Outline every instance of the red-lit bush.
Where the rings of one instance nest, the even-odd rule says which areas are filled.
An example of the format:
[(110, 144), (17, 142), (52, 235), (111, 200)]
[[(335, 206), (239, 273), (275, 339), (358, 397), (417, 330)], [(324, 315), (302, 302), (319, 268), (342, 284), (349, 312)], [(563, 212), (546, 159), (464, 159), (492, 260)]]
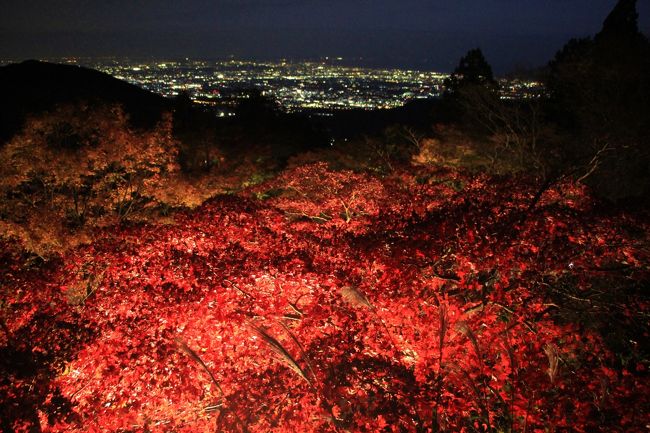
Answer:
[[(328, 169), (324, 164), (295, 168), (240, 195), (215, 198), (197, 210), (178, 215), (173, 225), (137, 226), (98, 233), (92, 245), (80, 247), (55, 262), (32, 269), (24, 268), (20, 257), (6, 253), (3, 259), (3, 357), (1, 390), (3, 429), (31, 431), (274, 432), (444, 432), (645, 431), (648, 420), (647, 340), (648, 228), (643, 216), (613, 214), (595, 209), (585, 191), (565, 184), (545, 194), (537, 207), (529, 209), (536, 189), (521, 179), (493, 179), (450, 172), (398, 172), (386, 179)], [(21, 368), (20, 355), (30, 359), (32, 369)]]

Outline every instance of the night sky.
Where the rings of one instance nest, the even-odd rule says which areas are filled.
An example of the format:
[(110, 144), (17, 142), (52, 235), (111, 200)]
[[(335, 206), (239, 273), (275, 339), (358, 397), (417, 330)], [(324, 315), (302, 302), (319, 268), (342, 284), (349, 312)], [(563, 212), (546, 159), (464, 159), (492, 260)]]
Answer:
[[(450, 72), (467, 49), (480, 46), (496, 71), (502, 73), (521, 67), (533, 67), (545, 64), (570, 37), (594, 35), (617, 0), (273, 0), (1, 0), (0, 25), (0, 58), (17, 60), (61, 56), (101, 56), (221, 58), (232, 55), (238, 58), (273, 59), (312, 59), (326, 56), (346, 58), (348, 62), (379, 66), (396, 66)], [(646, 34), (650, 33), (650, 1), (639, 0), (640, 28)]]

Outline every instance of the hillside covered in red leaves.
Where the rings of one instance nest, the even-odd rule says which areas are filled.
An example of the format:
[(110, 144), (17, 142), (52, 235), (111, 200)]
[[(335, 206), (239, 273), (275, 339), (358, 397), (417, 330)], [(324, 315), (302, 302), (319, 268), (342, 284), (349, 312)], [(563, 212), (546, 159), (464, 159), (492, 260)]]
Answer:
[(518, 176), (496, 177), (437, 167), (402, 167), (387, 176), (331, 169), (325, 162), (292, 166), (275, 177), (233, 194), (216, 196), (197, 208), (177, 213), (171, 221), (114, 226), (95, 230), (90, 241), (45, 262), (27, 255), (15, 244), (5, 240), (1, 259), (2, 303), (0, 342), (0, 423), (2, 432), (334, 432), (644, 432), (650, 422), (650, 394), (648, 344), (649, 220), (643, 212), (614, 211), (592, 199), (588, 191), (575, 183), (560, 183), (536, 197), (537, 186)]

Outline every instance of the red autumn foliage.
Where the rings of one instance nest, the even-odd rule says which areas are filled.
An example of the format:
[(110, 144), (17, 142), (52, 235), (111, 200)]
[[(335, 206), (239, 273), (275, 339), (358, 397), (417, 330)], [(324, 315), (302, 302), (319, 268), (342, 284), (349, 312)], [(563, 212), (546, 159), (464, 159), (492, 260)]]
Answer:
[(385, 180), (360, 173), (331, 171), (323, 163), (298, 167), (241, 194), (214, 198), (194, 211), (178, 214), (171, 225), (138, 225), (96, 232), (93, 242), (46, 264), (28, 263), (7, 243), (2, 258), (2, 378), (0, 384), (2, 431), (95, 432), (329, 432), (539, 432), (646, 431), (650, 406), (648, 374), (648, 215), (614, 212), (598, 207), (584, 190), (568, 183), (547, 191), (531, 210), (535, 187), (522, 179), (467, 175), (452, 171), (399, 171)]

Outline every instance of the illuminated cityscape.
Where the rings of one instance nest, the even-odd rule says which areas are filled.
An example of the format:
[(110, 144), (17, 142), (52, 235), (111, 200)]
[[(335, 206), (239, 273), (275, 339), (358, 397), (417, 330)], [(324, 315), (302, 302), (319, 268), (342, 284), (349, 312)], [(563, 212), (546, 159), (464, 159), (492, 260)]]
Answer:
[[(439, 72), (395, 69), (380, 69), (346, 66), (342, 64), (342, 59), (325, 58), (318, 61), (294, 62), (290, 61), (258, 62), (247, 60), (234, 60), (208, 61), (191, 59), (167, 61), (151, 59), (146, 61), (113, 58), (99, 59), (68, 58), (50, 60), (90, 67), (167, 97), (174, 97), (185, 91), (195, 102), (218, 108), (222, 115), (233, 114), (231, 109), (240, 100), (249, 96), (252, 89), (257, 89), (264, 95), (276, 101), (287, 113), (308, 110), (319, 112), (346, 109), (363, 109), (368, 110), (393, 108), (401, 106), (413, 99), (427, 99), (440, 97), (444, 89), (444, 82), (449, 74)], [(535, 82), (501, 79), (500, 86), (502, 99), (519, 99), (539, 96), (542, 92), (541, 84)]]
[(319, 62), (260, 62), (233, 60), (221, 61), (169, 61), (129, 62), (113, 60), (80, 63), (171, 98), (182, 91), (188, 92), (191, 98), (200, 103), (216, 105), (223, 105), (246, 96), (249, 89), (259, 89), (263, 94), (277, 101), (286, 111), (342, 109), (362, 108), (367, 109), (391, 108), (403, 105), (409, 99), (438, 97), (441, 93), (443, 81), (448, 75), (434, 72), (376, 69), (342, 66), (326, 59)]

